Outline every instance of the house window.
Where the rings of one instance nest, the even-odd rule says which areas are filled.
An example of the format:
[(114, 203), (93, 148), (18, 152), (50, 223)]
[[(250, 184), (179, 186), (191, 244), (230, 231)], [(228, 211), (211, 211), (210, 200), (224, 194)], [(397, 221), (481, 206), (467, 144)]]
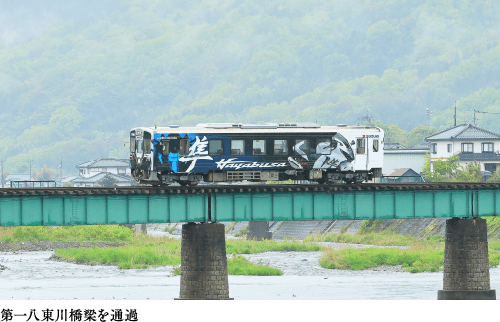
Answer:
[(450, 153), (452, 152), (452, 144), (447, 144), (447, 152)]
[(253, 155), (265, 155), (266, 153), (266, 144), (265, 146), (266, 141), (264, 140), (253, 140)]
[(231, 155), (245, 155), (244, 150), (244, 140), (231, 140)]
[(473, 143), (462, 143), (462, 147), (461, 151), (464, 152), (468, 152), (472, 153), (473, 151)]
[(431, 148), (432, 153), (437, 153), (437, 143), (432, 143)]
[(494, 150), (494, 143), (482, 143), (482, 152), (493, 152)]

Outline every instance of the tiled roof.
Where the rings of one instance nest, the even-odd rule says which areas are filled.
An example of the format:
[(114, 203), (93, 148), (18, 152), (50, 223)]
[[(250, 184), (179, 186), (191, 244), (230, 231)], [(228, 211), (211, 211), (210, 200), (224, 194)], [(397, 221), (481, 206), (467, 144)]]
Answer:
[(12, 173), (13, 174), (9, 174), (5, 179), (5, 181), (10, 182), (8, 181), (31, 181), (35, 179), (33, 178), (30, 180), (30, 174), (26, 174)]
[(465, 153), (461, 152), (459, 156), (460, 161), (500, 161), (500, 155), (491, 152), (481, 153)]
[(495, 133), (485, 129), (483, 129), (471, 124), (462, 124), (451, 128), (430, 136), (426, 138), (426, 141), (446, 141), (481, 140), (485, 139), (492, 140), (500, 140), (500, 134)]
[(107, 172), (101, 172), (91, 177), (85, 178), (80, 178), (73, 180), (73, 182), (78, 183), (94, 183), (101, 180), (105, 177), (107, 176), (113, 179), (119, 180), (118, 181), (118, 183), (125, 182), (135, 183), (135, 181), (130, 177), (115, 174)]
[(61, 181), (62, 183), (71, 182), (76, 179), (80, 177), (72, 175), (71, 175), (69, 176), (68, 176), (62, 179)]
[(405, 146), (401, 145), (401, 144), (396, 142), (394, 143), (386, 143), (388, 142), (384, 143), (384, 150), (401, 149), (405, 149)]
[(420, 175), (410, 168), (401, 168), (399, 169), (395, 169), (387, 175), (386, 176), (400, 177), (405, 175), (406, 174), (410, 176)]
[(411, 149), (424, 150), (429, 150), (430, 148), (430, 143), (428, 142), (421, 142), (421, 143), (411, 148)]
[(93, 161), (89, 161), (76, 166), (77, 168), (92, 167), (90, 168), (99, 167), (129, 167), (130, 165), (129, 160), (127, 159), (120, 159), (107, 158), (103, 159), (98, 159)]

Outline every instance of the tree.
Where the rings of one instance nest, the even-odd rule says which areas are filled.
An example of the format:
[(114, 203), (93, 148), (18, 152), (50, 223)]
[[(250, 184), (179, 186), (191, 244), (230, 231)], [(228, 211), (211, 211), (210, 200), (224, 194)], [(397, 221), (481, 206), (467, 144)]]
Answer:
[(425, 158), (424, 166), (421, 172), (424, 174), (426, 181), (436, 182), (451, 181), (456, 172), (458, 168), (459, 154), (455, 155), (444, 160), (438, 160), (433, 162), (431, 171), (430, 155), (428, 153)]
[(437, 132), (437, 130), (433, 128), (430, 129), (430, 134), (429, 132), (429, 128), (426, 126), (418, 126), (406, 134), (405, 138), (406, 142), (406, 147), (410, 148), (415, 146), (419, 144), (424, 141), (425, 138), (431, 134)]
[(473, 161), (471, 162), (470, 162), (466, 165), (465, 169), (458, 169), (455, 176), (455, 180), (461, 182), (478, 182), (483, 181), (483, 178), (480, 165), (477, 161)]
[(119, 181), (113, 178), (107, 174), (102, 179), (98, 181), (99, 186), (108, 187), (115, 187), (117, 182)]
[(53, 179), (54, 174), (54, 170), (51, 168), (44, 167), (34, 176), (40, 181), (52, 181)]
[(438, 160), (433, 162), (431, 172), (430, 155), (427, 153), (422, 171), (425, 177), (426, 181), (437, 182), (457, 181), (460, 182), (479, 182), (483, 180), (480, 164), (475, 161), (469, 162), (464, 168), (459, 165), (459, 153), (444, 160)]
[(405, 135), (406, 135), (406, 131), (402, 129), (401, 129), (396, 125), (389, 124), (385, 124), (379, 121), (372, 121), (372, 124), (383, 129), (384, 131), (384, 141), (394, 143), (400, 143), (404, 145), (406, 144)]

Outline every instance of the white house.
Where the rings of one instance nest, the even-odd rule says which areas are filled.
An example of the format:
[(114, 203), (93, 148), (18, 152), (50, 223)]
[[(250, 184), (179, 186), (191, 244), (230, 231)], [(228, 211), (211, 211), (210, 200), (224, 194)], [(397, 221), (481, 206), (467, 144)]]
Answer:
[(119, 175), (111, 173), (101, 172), (90, 177), (80, 177), (76, 179), (72, 180), (75, 187), (92, 187), (99, 186), (98, 182), (104, 179), (107, 178), (114, 181), (116, 186), (132, 186), (137, 184), (131, 177), (127, 176)]
[(100, 173), (105, 172), (125, 176), (131, 176), (130, 164), (128, 159), (120, 159), (107, 158), (103, 159), (98, 159), (93, 161), (89, 161), (76, 166), (79, 170), (79, 178), (89, 178), (94, 176)]
[(430, 152), (431, 164), (437, 160), (441, 160), (452, 156), (456, 154), (460, 153), (459, 160), (459, 165), (464, 168), (470, 161), (477, 161), (480, 165), (482, 171), (489, 171), (493, 172), (500, 168), (500, 134), (495, 133), (485, 129), (483, 129), (471, 124), (461, 124), (432, 135), (426, 138), (426, 141), (430, 143)]
[[(34, 181), (37, 179), (32, 175), (30, 178), (30, 174), (13, 173), (8, 175), (5, 179), (4, 187), (10, 187), (12, 181), (16, 182), (17, 181)], [(26, 183), (20, 183), (15, 186), (22, 187), (27, 187), (30, 186)]]

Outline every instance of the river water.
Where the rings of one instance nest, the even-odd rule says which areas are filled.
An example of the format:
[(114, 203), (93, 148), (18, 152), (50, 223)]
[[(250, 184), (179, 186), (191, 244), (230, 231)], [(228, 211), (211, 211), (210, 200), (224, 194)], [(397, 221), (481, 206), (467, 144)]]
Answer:
[[(285, 275), (277, 277), (229, 276), (230, 296), (236, 300), (391, 300), (413, 299), (436, 300), (437, 291), (442, 288), (442, 272), (413, 274), (389, 269), (378, 271), (369, 270), (361, 271), (325, 270), (316, 263), (321, 253), (275, 252), (247, 255), (249, 259), (255, 262), (261, 261), (282, 269)], [(112, 266), (91, 266), (52, 261), (48, 260), (54, 252), (0, 253), (0, 264), (7, 268), (0, 271), (1, 289), (0, 300), (114, 300), (171, 300), (179, 296), (180, 285), (180, 276), (171, 276), (172, 267), (163, 267), (135, 270), (121, 270)], [(491, 288), (500, 290), (500, 268), (490, 268)]]

